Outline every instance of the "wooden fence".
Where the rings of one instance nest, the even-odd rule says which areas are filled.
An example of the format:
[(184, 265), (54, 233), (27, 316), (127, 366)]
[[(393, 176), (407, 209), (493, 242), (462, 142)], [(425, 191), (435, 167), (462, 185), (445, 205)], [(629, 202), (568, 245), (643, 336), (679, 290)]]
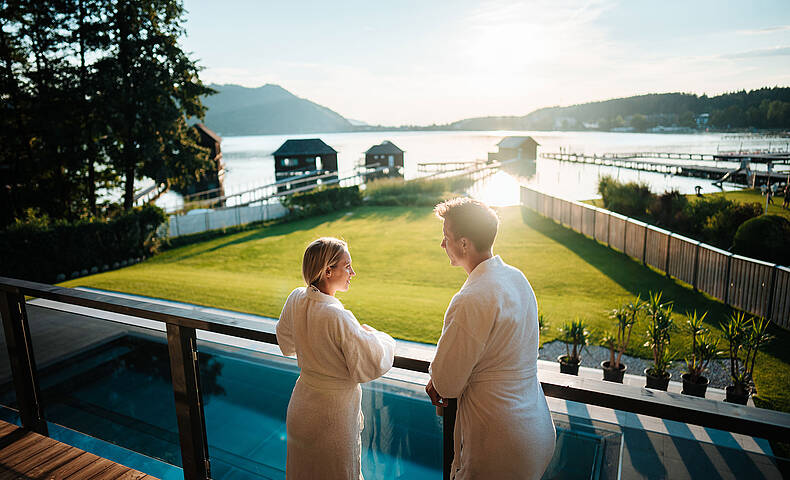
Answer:
[(586, 204), (561, 199), (521, 186), (521, 204), (543, 216), (550, 218), (573, 230), (583, 234), (688, 284), (694, 288), (750, 314), (766, 318), (784, 328), (790, 328), (790, 268), (734, 254), (630, 218)]

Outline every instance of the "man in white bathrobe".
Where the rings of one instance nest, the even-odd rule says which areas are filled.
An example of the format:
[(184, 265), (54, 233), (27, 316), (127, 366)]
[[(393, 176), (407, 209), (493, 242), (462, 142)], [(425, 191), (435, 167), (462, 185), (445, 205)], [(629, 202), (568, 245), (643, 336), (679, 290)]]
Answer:
[(452, 299), (445, 315), (442, 333), (430, 370), (431, 378), (425, 389), (436, 406), (446, 406), (448, 398), (458, 398), (458, 409), (454, 435), (455, 451), (451, 477), (457, 480), (474, 479), (540, 479), (552, 457), (555, 444), (555, 428), (541, 387), (536, 375), (539, 338), (536, 297), (528, 281), (519, 270), (504, 263), (492, 250), (498, 227), (496, 212), (480, 202), (461, 197), (437, 205), (435, 211), (443, 221), (443, 246), (452, 265), (463, 267), (469, 276), (461, 289)]

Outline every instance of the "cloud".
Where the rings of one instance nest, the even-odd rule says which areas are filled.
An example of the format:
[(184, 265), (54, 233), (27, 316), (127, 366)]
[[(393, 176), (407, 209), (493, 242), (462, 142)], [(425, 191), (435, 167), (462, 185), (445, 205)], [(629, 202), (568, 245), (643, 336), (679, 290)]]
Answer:
[(779, 26), (775, 26), (753, 29), (741, 30), (737, 31), (738, 34), (747, 35), (759, 35), (770, 34), (790, 30), (790, 25), (781, 25)]
[(750, 50), (731, 54), (726, 54), (721, 56), (722, 58), (735, 59), (757, 58), (762, 57), (790, 56), (790, 46), (778, 46), (776, 47)]

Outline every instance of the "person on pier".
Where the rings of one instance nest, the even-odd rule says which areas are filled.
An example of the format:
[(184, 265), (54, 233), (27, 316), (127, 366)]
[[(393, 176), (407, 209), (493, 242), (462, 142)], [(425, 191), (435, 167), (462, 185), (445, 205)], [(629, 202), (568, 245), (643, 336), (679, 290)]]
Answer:
[(450, 477), (456, 480), (481, 479), (540, 479), (549, 463), (555, 448), (556, 432), (547, 403), (537, 376), (539, 333), (537, 301), (531, 286), (521, 271), (504, 263), (492, 250), (498, 227), (497, 214), (481, 202), (460, 198), (441, 203), (435, 207), (435, 214), (443, 220), (443, 238), (441, 243), (452, 265), (462, 267), (469, 277), (448, 306), (435, 356), (429, 370), (431, 378), (425, 388), (433, 404), (444, 408), (448, 398), (458, 398), (458, 408), (454, 434), (455, 454)]
[(277, 341), (283, 355), (296, 355), (301, 371), (289, 402), (286, 421), (287, 443), (286, 478), (290, 480), (330, 479), (361, 480), (361, 432), (364, 427), (364, 418), (361, 411), (361, 384), (384, 375), (393, 366), (395, 343), (390, 336), (358, 321), (335, 296), (335, 292), (348, 290), (355, 273), (346, 243), (336, 238), (320, 238), (310, 244), (304, 253), (302, 272), (306, 286), (295, 289), (287, 298), (276, 327)]

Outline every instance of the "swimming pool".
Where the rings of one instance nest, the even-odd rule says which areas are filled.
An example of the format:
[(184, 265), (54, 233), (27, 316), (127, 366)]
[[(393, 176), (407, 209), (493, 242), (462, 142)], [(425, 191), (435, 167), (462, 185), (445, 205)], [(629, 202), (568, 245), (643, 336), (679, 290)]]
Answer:
[[(180, 465), (180, 450), (166, 341), (159, 336), (131, 332), (40, 370), (40, 382), (45, 412), (48, 421), (173, 465)], [(290, 395), (299, 372), (294, 360), (273, 355), (228, 348), (221, 345), (202, 342), (200, 346), (201, 379), (212, 477), (240, 479), (284, 478), (286, 451), (285, 416)], [(380, 379), (363, 386), (363, 410), (366, 425), (363, 434), (363, 472), (366, 478), (441, 479), (442, 423), (420, 385), (398, 380)], [(544, 478), (597, 478), (601, 470), (605, 434), (569, 425), (558, 425), (558, 441), (555, 456)], [(7, 384), (1, 403), (7, 405), (14, 400)], [(127, 465), (145, 471), (146, 465)]]

